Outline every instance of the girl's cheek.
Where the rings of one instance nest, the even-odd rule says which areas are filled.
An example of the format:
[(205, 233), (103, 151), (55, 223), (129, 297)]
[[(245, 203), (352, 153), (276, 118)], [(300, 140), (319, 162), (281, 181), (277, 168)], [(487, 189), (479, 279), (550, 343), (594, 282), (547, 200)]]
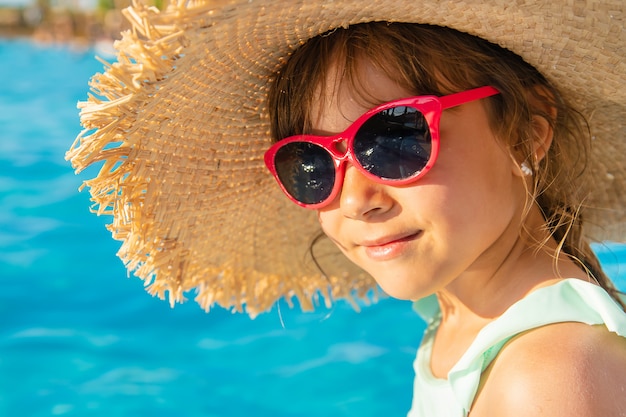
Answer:
[(321, 209), (317, 211), (317, 215), (318, 221), (324, 232), (328, 234), (329, 229), (338, 222), (338, 216), (340, 216), (339, 203), (339, 195), (335, 200), (328, 205)]
[(323, 233), (341, 250), (345, 253), (345, 238), (341, 232), (341, 219), (339, 210), (330, 210), (326, 209), (318, 211), (318, 220)]
[(329, 224), (330, 226), (331, 222), (329, 218), (329, 214), (327, 210), (319, 210), (318, 209), (317, 214), (318, 221), (324, 234), (328, 236), (328, 237), (332, 237), (332, 233), (329, 229)]

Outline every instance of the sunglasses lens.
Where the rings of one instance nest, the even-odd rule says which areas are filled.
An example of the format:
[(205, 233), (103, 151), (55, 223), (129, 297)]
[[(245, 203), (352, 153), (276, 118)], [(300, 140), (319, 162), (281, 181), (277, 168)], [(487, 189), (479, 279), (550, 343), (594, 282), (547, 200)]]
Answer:
[(355, 157), (365, 170), (381, 178), (391, 180), (400, 180), (409, 178), (416, 175), (426, 166), (431, 154), (432, 145), (429, 127), (422, 113), (413, 107), (398, 106), (380, 112), (374, 115), (364, 123), (356, 134), (353, 145)]
[(333, 160), (330, 154), (322, 147), (311, 143), (301, 142), (291, 142), (281, 147), (276, 153), (274, 162), (279, 179), (287, 192), (296, 200), (305, 204), (317, 204), (327, 199), (331, 194), (335, 181), (335, 170)]

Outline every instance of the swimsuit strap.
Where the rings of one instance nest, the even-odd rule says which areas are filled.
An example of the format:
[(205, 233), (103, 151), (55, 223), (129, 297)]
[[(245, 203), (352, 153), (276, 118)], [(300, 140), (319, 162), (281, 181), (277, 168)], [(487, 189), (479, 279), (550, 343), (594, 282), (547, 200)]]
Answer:
[(626, 314), (604, 289), (596, 285), (577, 279), (565, 279), (553, 285), (537, 289), (513, 305), (501, 316), (483, 328), (465, 353), (449, 373), (448, 380), (457, 399), (468, 414), (478, 389), (481, 374), (499, 353), (502, 347), (513, 337), (523, 332), (549, 324), (567, 322), (579, 322), (591, 325), (605, 325), (608, 330), (626, 337)]

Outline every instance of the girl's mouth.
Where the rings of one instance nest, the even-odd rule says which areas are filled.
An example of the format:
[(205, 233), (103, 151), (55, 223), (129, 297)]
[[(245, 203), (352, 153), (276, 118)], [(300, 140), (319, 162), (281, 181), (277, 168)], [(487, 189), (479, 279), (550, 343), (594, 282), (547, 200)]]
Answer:
[(365, 252), (370, 259), (377, 261), (385, 261), (390, 260), (399, 256), (406, 252), (413, 242), (421, 236), (422, 231), (417, 231), (419, 232), (398, 236), (391, 236), (364, 243), (361, 245), (365, 248)]

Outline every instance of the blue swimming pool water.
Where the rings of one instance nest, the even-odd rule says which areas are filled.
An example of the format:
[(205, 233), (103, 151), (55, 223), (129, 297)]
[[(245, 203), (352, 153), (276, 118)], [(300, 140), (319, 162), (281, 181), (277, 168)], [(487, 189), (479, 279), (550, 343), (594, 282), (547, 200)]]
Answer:
[[(103, 227), (109, 220), (89, 214), (89, 194), (76, 192), (82, 180), (95, 173), (90, 171), (76, 178), (63, 155), (80, 129), (75, 102), (86, 97), (88, 78), (103, 67), (93, 59), (93, 51), (58, 47), (39, 47), (27, 41), (0, 40), (0, 341), (0, 416), (189, 416), (269, 416), (278, 417), (403, 415), (410, 405), (412, 376), (411, 363), (424, 326), (406, 303), (387, 299), (358, 313), (341, 303), (333, 310), (306, 315), (283, 306), (253, 320), (217, 309), (206, 315), (192, 302), (170, 309), (166, 303), (145, 295), (140, 279), (126, 279), (126, 272), (115, 255), (118, 245)], [(626, 250), (622, 245), (597, 249), (609, 273), (626, 289)]]

